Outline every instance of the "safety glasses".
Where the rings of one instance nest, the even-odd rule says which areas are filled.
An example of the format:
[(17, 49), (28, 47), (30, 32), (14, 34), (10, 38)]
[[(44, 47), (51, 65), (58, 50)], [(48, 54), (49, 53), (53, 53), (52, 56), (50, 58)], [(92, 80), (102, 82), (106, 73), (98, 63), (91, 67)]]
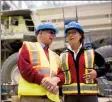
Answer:
[(55, 35), (54, 31), (50, 30), (43, 30), (46, 32), (50, 34)]

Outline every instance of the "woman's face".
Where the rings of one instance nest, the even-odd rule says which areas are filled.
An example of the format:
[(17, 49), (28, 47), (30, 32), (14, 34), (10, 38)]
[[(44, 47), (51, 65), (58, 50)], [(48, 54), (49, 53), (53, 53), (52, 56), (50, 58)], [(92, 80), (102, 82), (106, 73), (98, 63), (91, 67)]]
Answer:
[(67, 31), (66, 40), (67, 40), (69, 44), (76, 44), (80, 43), (81, 36), (79, 32), (75, 29), (71, 29)]

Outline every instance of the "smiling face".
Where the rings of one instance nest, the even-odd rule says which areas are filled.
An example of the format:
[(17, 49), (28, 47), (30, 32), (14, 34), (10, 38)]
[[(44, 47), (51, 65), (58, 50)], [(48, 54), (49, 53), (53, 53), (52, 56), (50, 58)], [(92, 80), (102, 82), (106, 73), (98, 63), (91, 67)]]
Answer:
[(46, 45), (49, 46), (53, 43), (52, 42), (56, 36), (54, 32), (51, 30), (43, 30), (39, 32), (39, 40)]
[(70, 29), (69, 31), (68, 29), (66, 36), (66, 40), (67, 40), (69, 44), (79, 44), (80, 43), (81, 35), (76, 29)]

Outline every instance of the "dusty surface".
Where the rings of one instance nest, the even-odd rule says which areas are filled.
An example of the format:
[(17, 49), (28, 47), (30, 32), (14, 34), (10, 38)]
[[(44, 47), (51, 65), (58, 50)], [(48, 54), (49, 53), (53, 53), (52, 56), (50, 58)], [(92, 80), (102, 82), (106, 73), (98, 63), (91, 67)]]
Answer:
[[(100, 97), (98, 98), (99, 102), (111, 102), (112, 102), (112, 96), (111, 98), (104, 97)], [(109, 100), (110, 98), (110, 101)]]

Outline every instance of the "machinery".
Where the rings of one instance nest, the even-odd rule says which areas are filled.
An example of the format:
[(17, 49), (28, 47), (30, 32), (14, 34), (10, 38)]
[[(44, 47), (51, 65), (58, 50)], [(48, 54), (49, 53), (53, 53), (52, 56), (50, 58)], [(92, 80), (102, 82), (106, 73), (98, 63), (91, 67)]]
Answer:
[[(2, 66), (2, 70), (1, 74), (2, 74), (1, 78), (2, 88), (2, 93), (5, 93), (9, 95), (13, 95), (17, 94), (17, 87), (19, 80), (20, 74), (16, 64), (18, 56), (18, 52), (22, 45), (23, 41), (30, 41), (34, 42), (37, 41), (35, 36), (34, 34), (34, 30), (36, 26), (42, 22), (39, 17), (37, 12), (36, 11), (32, 11), (28, 9), (24, 9), (26, 10), (19, 10), (7, 11), (3, 11), (1, 15), (2, 26), (1, 43)], [(105, 32), (101, 37), (100, 33), (96, 34), (96, 36), (94, 32), (86, 32), (85, 35), (85, 46), (91, 46), (104, 56), (106, 61), (107, 61), (112, 64), (112, 34), (107, 34), (107, 35), (105, 38), (103, 35), (105, 35)], [(63, 43), (62, 42), (62, 47), (58, 48), (58, 46), (62, 40), (64, 42), (64, 36), (62, 38), (62, 36), (56, 38), (53, 45), (51, 45), (51, 49), (52, 49), (58, 53), (60, 54), (63, 50), (65, 47), (64, 43)], [(112, 80), (112, 72), (109, 72), (111, 73), (106, 76), (105, 77), (110, 80), (110, 84)], [(57, 42), (58, 44), (58, 45), (56, 44)], [(106, 79), (105, 83), (107, 81)], [(102, 90), (101, 93), (103, 92)]]
[[(2, 65), (2, 76), (1, 74), (2, 79), (1, 80), (2, 84), (2, 88), (1, 92), (3, 97), (2, 97), (4, 100), (4, 96), (6, 98), (9, 98), (5, 96), (17, 95), (17, 87), (19, 79), (20, 74), (19, 73), (16, 63), (19, 49), (21, 48), (23, 41), (27, 40), (28, 41), (36, 41), (36, 38), (33, 33), (34, 33), (34, 21), (32, 21), (31, 15), (30, 17), (31, 11), (28, 9), (24, 10), (20, 10), (10, 11), (3, 11), (1, 15), (2, 30), (1, 39), (2, 37), (1, 45), (2, 51), (1, 49)], [(28, 35), (28, 39), (27, 36), (24, 35)]]

